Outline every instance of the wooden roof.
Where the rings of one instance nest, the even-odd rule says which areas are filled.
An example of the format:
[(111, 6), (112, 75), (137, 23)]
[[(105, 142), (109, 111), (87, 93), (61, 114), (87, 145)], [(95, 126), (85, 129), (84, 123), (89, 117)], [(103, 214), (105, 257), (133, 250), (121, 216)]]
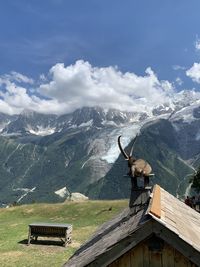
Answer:
[[(200, 214), (196, 211), (177, 199), (162, 188), (157, 185), (154, 192), (153, 199), (158, 198), (158, 194), (160, 199), (159, 199), (156, 204), (153, 200), (150, 204), (149, 209), (149, 213), (154, 219), (179, 236), (183, 240), (189, 244), (200, 252)], [(156, 208), (158, 210), (155, 212)]]
[(181, 253), (193, 262), (198, 265), (200, 261), (200, 214), (195, 211), (180, 201), (160, 187), (161, 186), (155, 185), (150, 202), (147, 206), (136, 212), (131, 208), (127, 208), (111, 221), (105, 223), (85, 244), (81, 246), (64, 266), (66, 267), (101, 266), (101, 267), (106, 266), (131, 249), (139, 243), (153, 234), (155, 234), (174, 247)]

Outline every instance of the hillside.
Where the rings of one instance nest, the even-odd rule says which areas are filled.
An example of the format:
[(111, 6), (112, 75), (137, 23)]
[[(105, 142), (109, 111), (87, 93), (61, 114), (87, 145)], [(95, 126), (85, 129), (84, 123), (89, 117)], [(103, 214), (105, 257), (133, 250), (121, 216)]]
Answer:
[[(20, 115), (12, 117), (0, 116), (0, 125), (2, 125), (0, 136), (0, 148), (1, 152), (0, 159), (0, 206), (5, 206), (10, 203), (17, 202), (21, 204), (37, 202), (63, 202), (67, 195), (68, 189), (72, 192), (80, 192), (94, 199), (113, 199), (128, 198), (130, 181), (124, 182), (123, 175), (127, 173), (126, 163), (122, 158), (117, 143), (117, 137), (121, 134), (123, 147), (131, 147), (132, 141), (136, 134), (140, 132), (134, 151), (136, 157), (145, 159), (151, 163), (155, 176), (152, 180), (152, 184), (158, 182), (167, 190), (174, 195), (182, 197), (188, 189), (189, 178), (200, 162), (200, 135), (199, 131), (200, 123), (200, 115), (199, 101), (177, 102), (174, 111), (169, 107), (163, 107), (161, 114), (159, 109), (154, 110), (153, 115), (142, 112), (123, 112), (119, 110), (104, 110), (99, 107), (87, 107), (77, 110), (72, 113), (59, 116), (41, 114), (29, 111), (25, 111)], [(60, 196), (57, 192), (64, 192)]]
[[(4, 127), (0, 136), (0, 147), (1, 151), (0, 160), (0, 193), (1, 195), (0, 204), (4, 204), (11, 203), (15, 201), (22, 203), (43, 202), (61, 202), (65, 199), (55, 194), (55, 192), (67, 186), (72, 191), (77, 191), (85, 193), (89, 185), (101, 178), (107, 173), (113, 164), (106, 158), (115, 138), (121, 131), (124, 127), (133, 128), (139, 128), (132, 121), (139, 121), (142, 114), (138, 114), (113, 110), (106, 112), (102, 109), (98, 108), (84, 108), (68, 115), (63, 115), (59, 117), (34, 113), (29, 111), (24, 112), (11, 120), (7, 118), (8, 122), (2, 116), (2, 124)], [(132, 139), (132, 133), (126, 142)]]
[[(90, 201), (78, 203), (66, 202), (68, 203), (50, 204), (39, 204), (18, 206), (6, 209), (0, 209), (0, 266), (9, 267), (36, 267), (45, 267), (49, 266), (58, 267), (62, 266), (80, 245), (94, 232), (97, 227), (114, 216), (122, 210), (123, 208), (128, 206), (127, 200), (119, 200), (117, 201)], [(59, 239), (45, 239), (39, 238), (37, 243), (27, 246), (28, 225), (34, 222), (69, 223), (73, 225), (72, 239), (74, 241), (66, 248), (62, 247)]]

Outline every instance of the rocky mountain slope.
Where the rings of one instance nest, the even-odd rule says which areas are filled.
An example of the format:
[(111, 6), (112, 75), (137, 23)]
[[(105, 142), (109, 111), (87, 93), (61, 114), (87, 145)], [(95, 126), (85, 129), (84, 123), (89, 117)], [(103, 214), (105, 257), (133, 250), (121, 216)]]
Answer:
[(124, 112), (117, 110), (104, 110), (98, 107), (94, 108), (83, 108), (72, 113), (60, 116), (39, 114), (31, 111), (25, 111), (19, 115), (11, 116), (0, 114), (1, 133), (0, 138), (0, 185), (1, 205), (13, 202), (25, 203), (46, 201), (51, 202), (62, 201), (70, 191), (78, 191), (94, 198), (117, 198), (128, 197), (130, 188), (129, 178), (123, 176), (127, 171), (127, 164), (119, 154), (119, 150), (117, 146), (117, 135), (122, 135), (123, 145), (130, 148), (132, 140), (139, 131), (142, 131), (136, 142), (134, 150), (136, 156), (146, 158), (151, 164), (155, 175), (152, 179), (152, 183), (158, 182), (162, 186), (175, 195), (182, 196), (187, 190), (189, 178), (194, 169), (200, 162), (200, 131), (200, 109), (198, 100), (186, 97), (184, 102), (184, 96), (170, 106), (154, 107), (151, 113), (143, 112)]

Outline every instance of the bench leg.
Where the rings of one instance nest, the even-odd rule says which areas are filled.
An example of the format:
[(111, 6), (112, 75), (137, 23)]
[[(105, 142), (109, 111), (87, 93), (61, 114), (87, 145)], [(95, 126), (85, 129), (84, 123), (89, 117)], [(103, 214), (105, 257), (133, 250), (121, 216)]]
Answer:
[(28, 241), (27, 245), (29, 246), (30, 245), (31, 237), (31, 228), (29, 227)]
[(71, 235), (70, 234), (66, 232), (65, 237), (65, 239), (64, 246), (67, 247), (67, 245), (71, 243)]
[(68, 242), (67, 235), (66, 233), (65, 238), (64, 247), (67, 247), (67, 242), (68, 244), (67, 240)]
[(65, 239), (64, 246), (67, 247), (67, 245), (72, 243), (71, 234), (70, 236), (69, 234), (65, 236)]

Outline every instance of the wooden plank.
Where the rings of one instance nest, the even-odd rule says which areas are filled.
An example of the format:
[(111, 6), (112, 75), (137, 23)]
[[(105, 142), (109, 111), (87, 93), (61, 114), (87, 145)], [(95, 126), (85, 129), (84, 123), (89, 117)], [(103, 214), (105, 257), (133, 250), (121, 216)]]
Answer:
[(174, 259), (174, 263), (175, 261), (174, 267), (181, 267), (179, 266), (184, 267), (189, 267), (190, 265), (189, 260), (186, 258), (180, 253), (176, 250), (175, 249)]
[(101, 257), (96, 257), (93, 262), (89, 263), (85, 266), (91, 266), (89, 267), (98, 266), (105, 267), (115, 261), (115, 260), (134, 247), (149, 236), (152, 232), (152, 221), (147, 221), (143, 226), (143, 227), (138, 229), (133, 233), (122, 240), (121, 241), (105, 251), (105, 253), (101, 254)]
[(131, 267), (131, 257), (130, 252), (125, 253), (123, 256), (122, 255), (119, 259), (119, 267)]
[(169, 245), (165, 242), (162, 254), (162, 263), (163, 267), (174, 267), (174, 248)]
[(160, 186), (156, 184), (154, 187), (153, 193), (153, 197), (150, 209), (150, 213), (154, 215), (159, 218), (161, 218), (161, 191)]
[(143, 243), (145, 244), (142, 244), (143, 250), (143, 266), (145, 267), (149, 267), (150, 266), (149, 257), (149, 249), (147, 245), (148, 244)]
[(174, 266), (174, 248), (169, 245), (165, 242), (164, 248), (163, 251), (163, 255), (162, 259), (163, 263), (163, 267), (169, 267)]
[(115, 261), (107, 266), (108, 267), (119, 267), (119, 260), (115, 260)]
[(142, 245), (139, 244), (139, 245), (135, 247), (135, 248), (130, 251), (131, 257), (131, 266), (140, 267), (144, 267), (143, 262), (143, 249)]
[(156, 252), (158, 253), (154, 252), (150, 252), (150, 265), (148, 266), (153, 267), (162, 267), (162, 253)]
[(167, 243), (173, 247), (187, 258), (191, 260), (191, 262), (195, 263), (197, 267), (198, 265), (199, 267), (200, 259), (200, 253), (174, 233), (172, 232), (164, 226), (159, 223), (155, 221), (153, 223), (153, 232), (155, 233)]

